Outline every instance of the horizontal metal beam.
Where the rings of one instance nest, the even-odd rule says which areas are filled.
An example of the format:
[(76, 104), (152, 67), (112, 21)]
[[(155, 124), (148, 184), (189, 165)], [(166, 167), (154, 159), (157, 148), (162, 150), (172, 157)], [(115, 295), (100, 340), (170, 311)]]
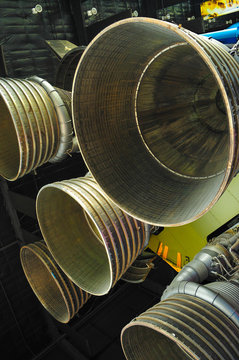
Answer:
[(19, 247), (19, 241), (15, 241), (11, 243), (4, 246), (0, 248), (0, 252), (3, 251), (5, 251), (6, 250), (12, 246), (17, 244)]

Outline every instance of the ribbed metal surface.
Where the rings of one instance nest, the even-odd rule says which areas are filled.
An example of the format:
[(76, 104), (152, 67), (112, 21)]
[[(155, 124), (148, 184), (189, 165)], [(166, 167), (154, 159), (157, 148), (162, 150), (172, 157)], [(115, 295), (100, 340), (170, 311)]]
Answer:
[(0, 134), (0, 175), (9, 180), (14, 180), (23, 176), (49, 160), (57, 152), (59, 133), (59, 129), (56, 112), (53, 104), (46, 92), (42, 87), (34, 82), (26, 80), (5, 79), (0, 78), (0, 111), (1, 115)]
[(99, 295), (106, 294), (116, 283), (142, 250), (146, 239), (145, 224), (129, 216), (112, 203), (93, 178), (87, 176), (83, 178), (78, 178), (55, 183), (44, 186), (40, 191), (37, 198), (37, 214), (40, 227), (45, 240), (56, 261), (67, 275), (81, 288), (92, 294)]
[(57, 87), (70, 91), (72, 90), (72, 85), (75, 72), (77, 66), (81, 56), (82, 55), (85, 48), (84, 46), (80, 46), (75, 48), (74, 48), (65, 54), (65, 55), (61, 61), (57, 71), (55, 83)]
[(145, 312), (135, 319), (122, 330), (121, 339), (123, 348), (125, 355), (128, 360), (143, 360), (147, 359), (154, 360), (183, 360), (187, 359), (208, 360), (234, 360), (238, 358), (239, 350), (239, 329), (222, 313), (211, 305), (203, 301), (187, 295), (175, 295), (175, 296), (161, 302)]
[[(71, 116), (70, 105), (70, 96), (65, 90), (59, 91), (55, 88), (47, 81), (37, 76), (33, 76), (29, 79), (41, 85), (47, 93), (49, 97), (54, 105), (56, 111), (57, 117), (57, 123), (59, 127), (59, 135), (57, 140), (58, 142), (58, 148), (56, 153), (50, 160), (50, 162), (55, 163), (61, 161), (67, 157), (72, 148), (73, 136), (73, 132)], [(63, 97), (62, 99), (61, 94)]]
[(68, 91), (57, 87), (53, 87), (56, 89), (64, 103), (65, 106), (71, 118), (71, 92)]
[(133, 264), (127, 270), (122, 277), (122, 281), (123, 280), (130, 283), (140, 283), (144, 281), (146, 279), (150, 272), (154, 267), (153, 261), (156, 259), (156, 255), (145, 251), (141, 254), (140, 254)]
[(218, 281), (216, 282), (210, 283), (204, 286), (216, 292), (217, 292), (234, 307), (235, 311), (239, 312), (239, 284), (235, 284), (230, 282), (231, 281)]
[(145, 264), (145, 265), (140, 267), (138, 266), (133, 265), (131, 266), (130, 267), (122, 277), (122, 281), (123, 280), (130, 283), (140, 283), (144, 281), (146, 279), (150, 272), (153, 267), (153, 264)]
[(86, 163), (95, 179), (111, 199), (130, 215), (148, 223), (164, 226), (173, 226), (188, 223), (200, 217), (213, 206), (223, 192), (238, 167), (238, 111), (239, 65), (223, 46), (216, 42), (192, 33), (170, 23), (148, 18), (131, 18), (113, 24), (96, 36), (83, 53), (76, 71), (73, 87), (73, 113), (75, 130), (80, 148)]
[(64, 274), (55, 261), (44, 242), (40, 241), (22, 247), (20, 253), (20, 258), (24, 272), (29, 283), (39, 300), (49, 313), (57, 320), (66, 324), (72, 318), (87, 301), (90, 295), (74, 285), (70, 279)]

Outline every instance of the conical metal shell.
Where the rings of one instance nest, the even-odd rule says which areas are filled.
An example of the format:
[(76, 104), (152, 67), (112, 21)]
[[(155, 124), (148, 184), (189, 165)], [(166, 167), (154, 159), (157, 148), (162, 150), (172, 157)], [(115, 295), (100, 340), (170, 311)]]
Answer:
[(110, 290), (142, 251), (147, 235), (145, 229), (145, 224), (129, 216), (112, 203), (92, 177), (87, 177), (62, 181), (44, 186), (40, 191), (37, 198), (37, 214), (39, 223), (44, 239), (56, 261), (73, 282), (81, 288), (94, 295), (104, 295)]
[(70, 279), (64, 274), (57, 264), (43, 241), (36, 242), (26, 245), (21, 248), (20, 255), (21, 262), (24, 272), (29, 283), (40, 302), (53, 317), (60, 322), (65, 323), (69, 322), (86, 302), (89, 299), (90, 295), (74, 285)]
[(130, 283), (140, 283), (144, 281), (147, 277), (152, 269), (154, 268), (154, 264), (153, 262), (156, 258), (157, 257), (155, 254), (144, 251), (143, 253), (139, 255), (135, 261), (128, 269), (124, 274), (122, 277), (122, 281), (123, 280)]
[(71, 119), (71, 95), (65, 91), (53, 88), (47, 81), (35, 76), (29, 79), (22, 80), (18, 79), (0, 78), (0, 112), (1, 116), (0, 133), (0, 175), (10, 181), (13, 181), (29, 173), (33, 170), (50, 160), (53, 162), (59, 161), (66, 157), (72, 146), (73, 131)]
[(122, 346), (127, 360), (143, 360), (147, 359), (154, 360), (184, 360), (189, 359), (212, 360), (232, 360), (238, 358), (239, 348), (239, 329), (226, 315), (212, 305), (204, 301), (188, 295), (177, 294), (161, 302), (137, 317), (122, 330), (121, 337)]
[(9, 180), (15, 180), (19, 177), (21, 177), (50, 159), (56, 153), (58, 144), (57, 140), (59, 131), (56, 112), (53, 104), (45, 91), (39, 84), (26, 80), (5, 79), (0, 78), (0, 111), (1, 115), (0, 138), (0, 175)]
[(73, 87), (73, 116), (74, 126), (81, 152), (88, 167), (95, 179), (111, 199), (127, 213), (147, 223), (164, 226), (177, 226), (196, 220), (212, 207), (219, 198), (238, 169), (238, 112), (239, 64), (222, 44), (193, 33), (171, 23), (149, 18), (130, 18), (113, 24), (96, 36), (83, 53), (76, 71)]

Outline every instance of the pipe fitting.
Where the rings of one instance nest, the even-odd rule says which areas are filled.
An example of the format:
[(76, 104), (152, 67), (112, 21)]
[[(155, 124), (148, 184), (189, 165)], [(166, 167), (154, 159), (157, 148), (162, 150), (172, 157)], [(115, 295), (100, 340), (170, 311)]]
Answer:
[(162, 296), (162, 300), (166, 298), (171, 295), (171, 288), (177, 287), (183, 282), (193, 282), (199, 284), (206, 280), (211, 281), (212, 279), (216, 279), (219, 275), (224, 275), (225, 271), (225, 267), (227, 270), (227, 263), (223, 264), (225, 265), (224, 270), (216, 260), (218, 256), (222, 256), (226, 258), (229, 264), (233, 262), (233, 258), (227, 249), (223, 246), (219, 244), (214, 245), (208, 245), (202, 249), (199, 253), (195, 255), (194, 259), (182, 268), (182, 269), (176, 276), (168, 287), (167, 287)]

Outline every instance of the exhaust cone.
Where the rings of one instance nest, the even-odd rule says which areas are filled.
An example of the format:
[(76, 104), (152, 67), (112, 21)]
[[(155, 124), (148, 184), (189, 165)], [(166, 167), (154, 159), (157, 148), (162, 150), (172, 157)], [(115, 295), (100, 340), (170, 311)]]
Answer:
[(81, 152), (89, 169), (96, 180), (113, 202), (129, 214), (147, 223), (164, 226), (176, 226), (194, 221), (210, 209), (224, 191), (238, 169), (238, 102), (239, 70), (238, 64), (225, 47), (219, 43), (200, 36), (169, 23), (149, 18), (132, 18), (115, 23), (104, 30), (91, 42), (84, 52), (77, 67), (73, 85), (73, 110), (74, 126)]
[(61, 160), (66, 157), (72, 146), (73, 129), (72, 129), (69, 94), (61, 90), (57, 90), (50, 85), (47, 81), (37, 77), (33, 77), (27, 80), (0, 78), (0, 111), (1, 115), (0, 132), (0, 175), (8, 180), (13, 181), (29, 173), (49, 160), (56, 162)]
[(123, 349), (127, 360), (143, 360), (147, 359), (154, 360), (184, 360), (189, 359), (212, 360), (222, 360), (237, 359), (239, 351), (239, 329), (225, 314), (206, 301), (201, 300), (188, 295), (177, 294), (172, 297), (159, 303), (135, 319), (122, 330), (121, 339)]
[(75, 284), (89, 293), (96, 295), (104, 295), (110, 290), (142, 251), (147, 235), (145, 224), (127, 215), (111, 202), (107, 196), (91, 176), (58, 182), (44, 186), (40, 191), (37, 198), (37, 214), (40, 227), (45, 240), (57, 263)]
[(153, 261), (158, 257), (154, 254), (145, 251), (141, 254), (140, 254), (133, 264), (131, 265), (122, 277), (122, 281), (123, 280), (130, 283), (140, 283), (144, 281), (147, 277), (152, 269), (154, 268), (154, 264)]
[(43, 241), (39, 241), (22, 247), (20, 253), (20, 258), (24, 272), (29, 283), (40, 302), (53, 317), (60, 322), (65, 323), (69, 322), (70, 320), (89, 299), (90, 295), (74, 285), (61, 270), (50, 253)]

